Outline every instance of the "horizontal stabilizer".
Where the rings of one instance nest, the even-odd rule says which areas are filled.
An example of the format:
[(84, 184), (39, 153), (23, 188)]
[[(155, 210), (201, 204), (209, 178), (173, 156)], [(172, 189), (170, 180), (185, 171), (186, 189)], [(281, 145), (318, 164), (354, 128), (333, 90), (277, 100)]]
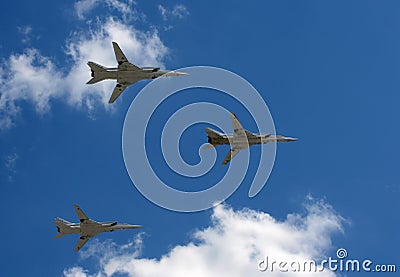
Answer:
[(57, 219), (56, 217), (54, 223), (57, 227), (61, 228), (68, 227), (71, 223), (72, 225), (72, 223), (68, 221), (57, 217)]
[(62, 231), (71, 227), (68, 226), (71, 224), (69, 221), (56, 217), (54, 223), (57, 227), (58, 234), (54, 237), (57, 238), (59, 238), (65, 235), (66, 233)]
[(223, 134), (217, 131), (210, 128), (205, 128), (207, 135), (211, 138), (223, 138)]
[(88, 64), (88, 65), (91, 69), (92, 70), (95, 72), (105, 71), (106, 69), (105, 67), (93, 62), (89, 61)]
[(106, 68), (98, 64), (89, 61), (88, 64), (88, 65), (91, 69), (91, 75), (93, 78), (88, 81), (87, 84), (94, 84), (101, 81), (105, 79), (105, 76), (102, 74), (97, 74), (97, 73), (106, 71)]
[(58, 233), (55, 237), (55, 238), (59, 238), (65, 235), (64, 233)]
[(209, 143), (205, 145), (204, 144), (203, 149), (210, 149), (214, 147), (215, 146)]
[(101, 81), (105, 80), (105, 78), (93, 77), (93, 78), (89, 80), (86, 84), (94, 84)]

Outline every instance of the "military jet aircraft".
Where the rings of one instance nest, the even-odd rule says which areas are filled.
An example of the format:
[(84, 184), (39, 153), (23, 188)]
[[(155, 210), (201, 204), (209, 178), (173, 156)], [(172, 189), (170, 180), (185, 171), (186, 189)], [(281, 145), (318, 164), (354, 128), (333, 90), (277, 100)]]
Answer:
[(139, 225), (119, 224), (116, 222), (97, 222), (88, 218), (78, 205), (74, 205), (77, 215), (79, 219), (80, 223), (72, 223), (60, 218), (55, 218), (54, 224), (57, 226), (58, 234), (54, 237), (59, 238), (65, 235), (72, 234), (79, 234), (80, 236), (79, 240), (74, 250), (75, 252), (80, 250), (89, 239), (98, 234), (104, 232), (111, 232), (115, 230), (130, 229), (134, 229), (143, 227)]
[(233, 125), (234, 133), (232, 134), (224, 134), (210, 128), (206, 128), (206, 132), (208, 136), (208, 142), (209, 144), (204, 147), (207, 149), (220, 145), (229, 144), (231, 145), (231, 150), (227, 155), (221, 165), (225, 165), (235, 156), (242, 150), (255, 144), (264, 144), (270, 142), (285, 142), (296, 141), (298, 138), (287, 137), (269, 134), (254, 134), (244, 129), (241, 124), (236, 117), (234, 113), (231, 113), (232, 125)]
[(109, 100), (109, 103), (113, 103), (128, 86), (133, 84), (141, 80), (148, 79), (153, 79), (157, 78), (161, 76), (183, 76), (188, 74), (181, 72), (166, 70), (162, 70), (158, 67), (145, 67), (141, 68), (129, 62), (124, 54), (116, 42), (112, 42), (118, 66), (117, 68), (107, 68), (93, 62), (89, 61), (88, 65), (91, 69), (91, 74), (92, 78), (86, 84), (94, 84), (103, 80), (110, 79), (117, 80), (117, 84)]

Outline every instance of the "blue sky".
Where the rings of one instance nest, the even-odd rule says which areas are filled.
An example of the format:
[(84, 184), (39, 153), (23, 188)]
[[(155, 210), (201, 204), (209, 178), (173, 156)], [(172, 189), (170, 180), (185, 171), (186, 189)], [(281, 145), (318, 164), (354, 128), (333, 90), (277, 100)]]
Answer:
[[(3, 223), (0, 233), (2, 240), (2, 273), (7, 276), (88, 276), (92, 275), (141, 276), (180, 276), (190, 269), (200, 275), (237, 276), (267, 275), (257, 270), (257, 260), (265, 255), (304, 258), (336, 257), (337, 248), (346, 248), (352, 259), (372, 259), (375, 263), (400, 265), (398, 250), (400, 225), (399, 210), (400, 177), (398, 167), (399, 147), (397, 141), (399, 137), (400, 32), (400, 4), (396, 1), (267, 1), (249, 4), (242, 1), (221, 1), (214, 3), (179, 1), (160, 1), (85, 0), (76, 2), (38, 1), (14, 1), (1, 4), (0, 73), (0, 201)], [(143, 197), (133, 185), (125, 168), (122, 152), (122, 130), (126, 113), (135, 97), (148, 81), (140, 82), (128, 88), (112, 106), (106, 104), (115, 83), (108, 81), (92, 86), (84, 85), (91, 75), (86, 63), (89, 59), (107, 66), (115, 66), (111, 43), (116, 40), (132, 62), (141, 66), (159, 66), (170, 69), (200, 65), (220, 67), (240, 75), (259, 91), (271, 112), (277, 133), (300, 138), (296, 143), (278, 144), (275, 164), (266, 186), (255, 198), (248, 198), (252, 168), (237, 191), (218, 208), (194, 213), (179, 213), (160, 208)], [(56, 229), (52, 222), (56, 215), (71, 221), (77, 221), (73, 208), (76, 202), (92, 219), (144, 225), (139, 232), (129, 230), (103, 234), (90, 241), (78, 254), (73, 252), (77, 237), (72, 235), (55, 240)], [(167, 101), (157, 114), (158, 118), (172, 114), (178, 107), (200, 101), (217, 103), (235, 112), (245, 128), (256, 132), (254, 123), (246, 110), (233, 100), (212, 91), (199, 89), (185, 91)], [(198, 148), (206, 141), (205, 124), (196, 124), (184, 133), (181, 148), (183, 159), (193, 164), (199, 161)], [(183, 180), (166, 170), (158, 152), (160, 143), (155, 136), (152, 160), (160, 170), (159, 174), (172, 182)], [(203, 180), (222, 177), (226, 169), (219, 166), (229, 148), (221, 145), (218, 150), (217, 164)], [(251, 236), (257, 254), (244, 256)], [(251, 148), (251, 162), (257, 162), (260, 146)], [(188, 186), (203, 186), (202, 179), (188, 180)], [(319, 276), (345, 276), (337, 272), (323, 272)], [(161, 130), (163, 121), (154, 121), (154, 131)]]

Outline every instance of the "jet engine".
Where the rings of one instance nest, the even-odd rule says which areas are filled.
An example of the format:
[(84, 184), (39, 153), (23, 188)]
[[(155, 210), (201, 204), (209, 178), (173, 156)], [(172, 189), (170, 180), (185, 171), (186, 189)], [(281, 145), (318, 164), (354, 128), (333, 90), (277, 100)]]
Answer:
[(149, 67), (145, 67), (141, 69), (146, 72), (153, 72), (151, 73), (156, 72), (160, 70), (159, 66), (158, 68)]
[(104, 223), (103, 226), (110, 227), (117, 225), (117, 222), (106, 222), (108, 223)]

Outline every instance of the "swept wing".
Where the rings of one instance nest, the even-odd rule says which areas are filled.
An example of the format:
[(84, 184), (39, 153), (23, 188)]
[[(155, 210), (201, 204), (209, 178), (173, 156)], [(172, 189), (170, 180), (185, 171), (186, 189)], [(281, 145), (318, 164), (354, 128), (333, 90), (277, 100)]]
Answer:
[(78, 205), (74, 205), (74, 207), (80, 222), (80, 224), (84, 224), (91, 225), (89, 224), (96, 225), (100, 225), (99, 223), (88, 218), (86, 215)]
[(92, 236), (81, 236), (77, 243), (76, 247), (74, 249), (75, 252), (79, 251), (87, 242), (91, 237)]
[(117, 83), (109, 100), (109, 103), (113, 103), (122, 93), (127, 87), (127, 85), (123, 84), (121, 84)]
[(116, 59), (118, 63), (118, 70), (120, 71), (133, 70), (142, 70), (139, 67), (129, 62), (128, 60), (116, 42), (112, 42), (116, 58)]
[(231, 144), (231, 149), (229, 153), (227, 155), (222, 163), (224, 165), (225, 165), (242, 150), (250, 146), (244, 142), (248, 141), (246, 131), (236, 117), (235, 114), (231, 113), (231, 118), (234, 131), (233, 133), (233, 137), (230, 142)]
[(234, 149), (234, 148), (230, 150), (222, 163), (222, 165), (226, 165), (229, 161), (239, 153), (241, 149)]

